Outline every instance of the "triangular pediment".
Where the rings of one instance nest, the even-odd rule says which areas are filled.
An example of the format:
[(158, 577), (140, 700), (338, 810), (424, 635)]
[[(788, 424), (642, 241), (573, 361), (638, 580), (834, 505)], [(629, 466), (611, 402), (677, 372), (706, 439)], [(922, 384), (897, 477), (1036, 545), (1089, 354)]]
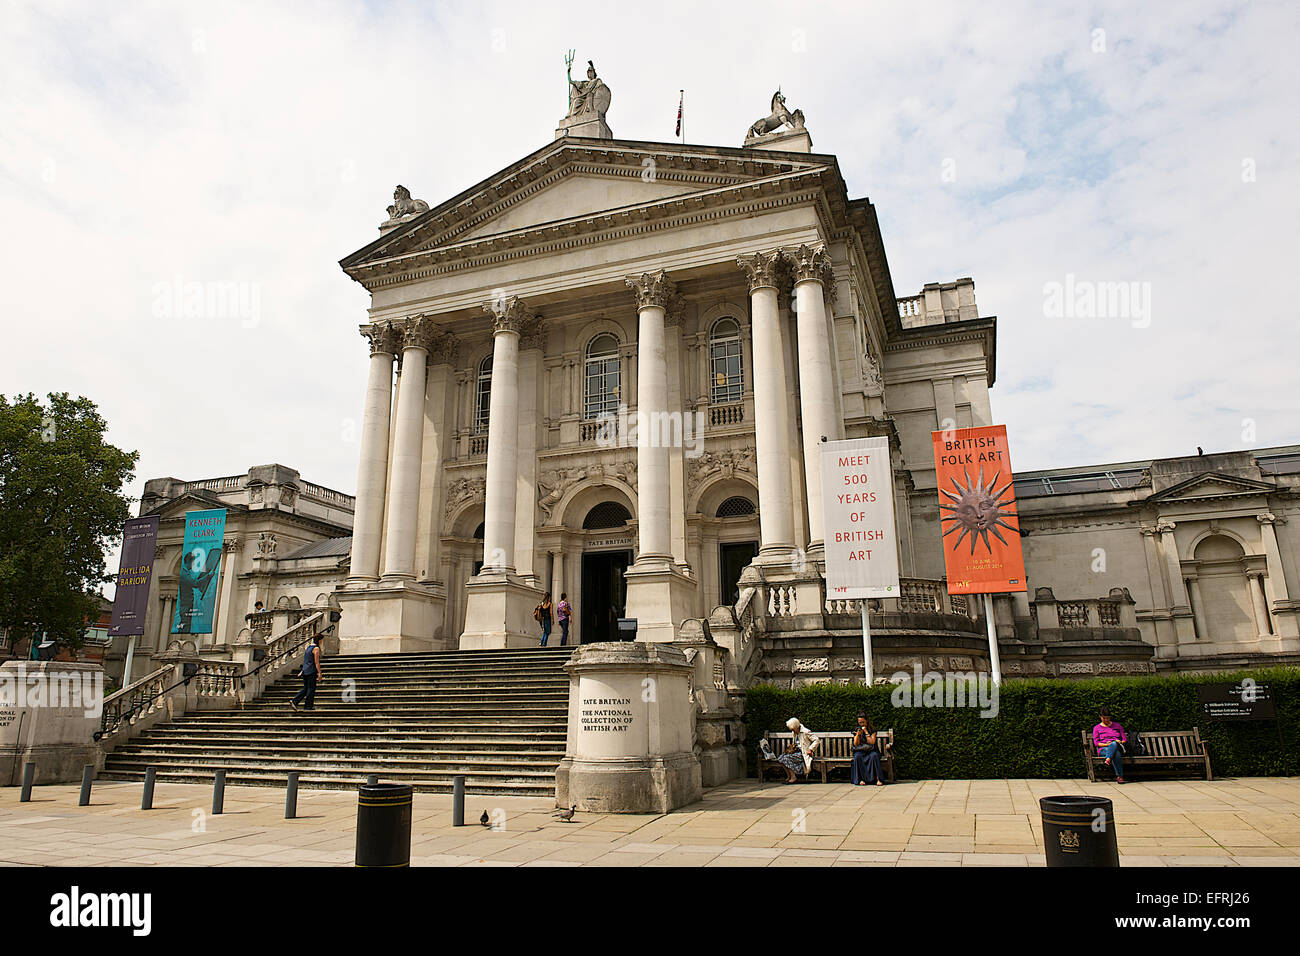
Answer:
[[(639, 206), (674, 196), (682, 196), (708, 188), (712, 184), (638, 175), (631, 177), (614, 172), (590, 173), (566, 170), (554, 181), (515, 205), (506, 208), (483, 223), (457, 236), (456, 241), (472, 240), (483, 236), (503, 234), (548, 223), (568, 221), (604, 212)], [(431, 241), (425, 248), (434, 248), (439, 244)]]
[(1276, 486), (1261, 481), (1218, 473), (1204, 473), (1186, 480), (1149, 497), (1149, 501), (1199, 500), (1216, 498), (1264, 495), (1277, 491)]
[(165, 519), (183, 517), (188, 512), (223, 508), (230, 512), (244, 512), (249, 510), (246, 506), (227, 502), (211, 492), (201, 491), (190, 491), (169, 500), (146, 512), (147, 515), (156, 515)]
[(818, 184), (826, 173), (843, 189), (834, 157), (813, 154), (781, 153), (754, 149), (566, 138), (544, 148), (396, 228), (339, 263), (358, 282), (380, 270), (416, 268), (434, 258), (468, 257), (500, 245), (516, 246), (606, 228), (613, 224), (672, 216), (686, 209), (739, 201)]

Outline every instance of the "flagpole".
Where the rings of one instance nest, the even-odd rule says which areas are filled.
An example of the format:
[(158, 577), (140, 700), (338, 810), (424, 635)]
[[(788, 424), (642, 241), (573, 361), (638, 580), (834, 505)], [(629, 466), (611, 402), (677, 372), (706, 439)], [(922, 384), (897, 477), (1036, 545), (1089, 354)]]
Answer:
[(1001, 677), (1000, 660), (994, 615), (993, 599), (991, 593), (984, 593), (984, 603), (989, 649), (989, 655), (992, 679), (994, 685), (1000, 685)]
[(684, 146), (685, 132), (684, 107), (684, 89), (679, 91), (680, 95), (679, 105), (680, 121), (680, 141)]
[(869, 601), (865, 598), (860, 601), (864, 662), (865, 681), (868, 688), (874, 684), (874, 672), (872, 656), (872, 648), (869, 621)]

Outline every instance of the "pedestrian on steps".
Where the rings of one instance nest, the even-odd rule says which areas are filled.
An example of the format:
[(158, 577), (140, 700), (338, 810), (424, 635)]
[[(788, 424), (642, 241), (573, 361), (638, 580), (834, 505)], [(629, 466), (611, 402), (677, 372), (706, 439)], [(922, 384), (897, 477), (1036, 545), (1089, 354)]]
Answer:
[(293, 708), (297, 712), (302, 701), (304, 710), (314, 710), (314, 698), (317, 684), (321, 676), (321, 644), (324, 636), (318, 633), (309, 644), (305, 652), (301, 672), (303, 687), (290, 703)]
[(561, 629), (561, 639), (560, 646), (566, 646), (572, 614), (572, 607), (570, 603), (567, 599), (567, 593), (561, 592), (560, 601), (556, 608), (556, 617)]
[(534, 610), (534, 617), (541, 627), (542, 632), (540, 642), (541, 648), (546, 646), (552, 626), (553, 614), (552, 596), (550, 592), (545, 592), (542, 601)]

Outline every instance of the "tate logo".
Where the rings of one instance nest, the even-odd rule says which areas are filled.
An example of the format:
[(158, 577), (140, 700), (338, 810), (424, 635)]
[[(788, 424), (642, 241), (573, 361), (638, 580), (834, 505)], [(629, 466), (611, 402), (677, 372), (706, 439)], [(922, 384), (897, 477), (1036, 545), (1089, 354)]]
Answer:
[(151, 931), (151, 893), (82, 893), (75, 884), (68, 893), (58, 893), (51, 897), (50, 924), (57, 928), (110, 927), (117, 928), (128, 927), (136, 937), (148, 936)]

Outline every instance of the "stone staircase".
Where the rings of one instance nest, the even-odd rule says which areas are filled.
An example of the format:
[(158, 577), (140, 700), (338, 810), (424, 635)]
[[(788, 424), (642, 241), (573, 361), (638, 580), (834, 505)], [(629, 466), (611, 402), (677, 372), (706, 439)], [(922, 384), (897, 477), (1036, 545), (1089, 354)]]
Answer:
[(326, 658), (313, 712), (294, 712), (289, 703), (302, 685), (295, 669), (242, 710), (214, 711), (183, 716), (140, 733), (109, 754), (99, 780), (143, 780), (146, 767), (154, 766), (159, 782), (210, 783), (217, 769), (225, 769), (229, 785), (283, 787), (289, 771), (298, 771), (302, 788), (352, 789), (374, 773), (384, 782), (409, 783), (422, 792), (450, 792), (454, 775), (465, 774), (468, 792), (542, 796), (554, 795), (554, 773), (565, 752), (569, 681), (563, 667), (573, 648), (461, 651)]

